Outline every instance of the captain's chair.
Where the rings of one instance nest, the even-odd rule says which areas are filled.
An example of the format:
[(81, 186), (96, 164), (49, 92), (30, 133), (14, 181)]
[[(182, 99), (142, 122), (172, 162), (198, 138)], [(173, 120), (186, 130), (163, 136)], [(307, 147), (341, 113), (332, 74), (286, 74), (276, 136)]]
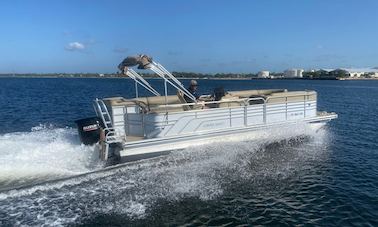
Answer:
[[(182, 91), (178, 90), (177, 93), (177, 95), (182, 105), (183, 104), (187, 104), (187, 103), (184, 97), (184, 93)], [(183, 107), (184, 111), (191, 110), (192, 108), (192, 106), (190, 105), (183, 105)]]

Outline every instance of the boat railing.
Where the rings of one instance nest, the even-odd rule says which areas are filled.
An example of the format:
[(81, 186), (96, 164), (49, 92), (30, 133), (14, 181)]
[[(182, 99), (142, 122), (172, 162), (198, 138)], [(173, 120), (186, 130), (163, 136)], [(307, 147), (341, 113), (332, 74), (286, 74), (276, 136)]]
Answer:
[[(302, 99), (303, 104), (302, 108), (304, 117), (306, 117), (306, 110), (307, 100), (309, 96), (314, 94), (287, 94), (284, 96), (266, 96), (247, 98), (225, 100), (213, 101), (206, 101), (194, 103), (170, 104), (165, 104), (159, 105), (160, 112), (147, 111), (145, 108), (136, 104), (128, 104), (125, 106), (138, 106), (140, 110), (136, 112), (142, 115), (140, 119), (130, 119), (127, 112), (125, 118), (126, 121), (125, 126), (128, 130), (131, 126), (141, 126), (145, 137), (145, 126), (157, 126), (164, 127), (175, 124), (178, 121), (185, 117), (191, 116), (195, 119), (199, 118), (198, 112), (217, 109), (224, 110), (229, 113), (224, 115), (224, 119), (229, 119), (231, 125), (232, 123), (233, 109), (238, 108), (243, 108), (244, 125), (246, 126), (249, 124), (248, 119), (254, 113), (248, 108), (253, 106), (263, 108), (257, 111), (262, 114), (263, 124), (267, 124), (267, 110), (271, 103), (268, 102), (279, 99), (284, 101), (278, 103), (282, 105), (276, 110), (281, 113), (285, 113), (285, 120), (288, 120), (288, 112), (290, 111), (289, 100), (292, 97), (298, 97), (298, 100)], [(225, 104), (231, 104), (228, 106), (202, 109), (192, 109), (184, 111), (166, 111), (170, 108), (182, 108), (186, 106), (204, 107), (216, 104), (214, 105)], [(164, 120), (150, 120), (145, 116), (149, 114), (164, 114)], [(184, 112), (187, 113), (183, 116), (178, 116)], [(169, 135), (169, 129), (164, 133)], [(207, 117), (199, 115), (204, 119)], [(231, 105), (236, 103), (239, 105)], [(127, 129), (127, 135), (129, 132)], [(176, 117), (173, 118), (174, 114)]]
[[(236, 106), (230, 105), (225, 107), (209, 108), (210, 109), (221, 109), (228, 110), (229, 114), (224, 118), (229, 118), (231, 122), (232, 114), (232, 109), (243, 107), (244, 111), (244, 125), (247, 126), (248, 124), (248, 119), (250, 111), (248, 111), (248, 107), (253, 106), (262, 106), (262, 111), (263, 123), (266, 124), (267, 122), (267, 107), (271, 104), (268, 102), (277, 99), (285, 99), (281, 104), (285, 107), (280, 107), (279, 111), (285, 112), (285, 120), (288, 120), (289, 104), (288, 98), (293, 97), (299, 97), (301, 100), (303, 96), (303, 109), (304, 117), (306, 117), (306, 106), (308, 97), (313, 94), (288, 94), (285, 96), (276, 96), (260, 97), (237, 99), (228, 100), (212, 101), (208, 101), (193, 103), (173, 104), (161, 105), (159, 106), (162, 110), (172, 108), (177, 108), (185, 106), (201, 106), (205, 107), (209, 105), (216, 104), (233, 104), (237, 103), (240, 105)], [(146, 125), (155, 125), (166, 126), (175, 124), (179, 120), (184, 117), (188, 117), (187, 114), (174, 120), (170, 120), (169, 116), (177, 115), (182, 113), (183, 111), (175, 112), (163, 111), (159, 114), (165, 114), (165, 121), (151, 120), (146, 120), (145, 115), (154, 113), (152, 112), (144, 111), (140, 111), (142, 114), (142, 122), (136, 120), (130, 121), (126, 123), (137, 124), (142, 124), (143, 130)], [(183, 112), (187, 113), (192, 113), (191, 117), (198, 118), (197, 112), (202, 111), (206, 109), (191, 109)], [(169, 133), (169, 130), (166, 132)]]
[[(247, 107), (250, 106), (249, 103), (251, 101), (258, 101), (262, 102), (261, 104), (265, 106), (267, 100), (263, 97), (257, 97), (255, 98), (247, 98), (232, 100), (207, 101), (199, 103), (194, 103), (172, 104), (162, 105), (160, 106), (162, 109), (175, 108), (186, 106), (193, 106), (193, 105), (206, 107), (206, 105), (221, 104), (234, 103), (238, 103), (240, 106), (229, 106), (225, 107), (209, 108), (209, 109), (222, 109), (227, 111), (230, 113), (226, 116), (230, 118), (232, 114), (232, 108), (244, 107), (244, 116), (246, 122), (248, 115)], [(150, 125), (151, 126), (159, 124), (163, 127), (175, 124), (176, 122), (185, 117), (188, 117), (188, 115), (182, 116), (174, 120), (170, 120), (169, 116), (177, 115), (183, 112), (162, 112), (165, 116), (165, 121), (147, 120), (145, 115), (150, 114), (150, 113), (145, 111), (143, 107), (139, 106), (140, 110), (139, 113), (142, 113), (141, 120), (132, 120), (128, 117), (126, 112), (126, 126), (129, 130), (129, 127), (135, 125), (141, 125), (143, 132), (145, 137), (145, 127)], [(197, 113), (205, 109), (193, 109), (185, 111), (185, 113), (191, 113), (196, 120), (198, 117)], [(264, 106), (264, 117), (266, 108)], [(169, 130), (164, 134), (168, 134), (170, 130)], [(129, 103), (128, 106), (132, 106)]]
[[(257, 104), (250, 104), (251, 101), (262, 101), (262, 103), (257, 103), (266, 105), (268, 104), (270, 100), (281, 99), (285, 99), (285, 101), (280, 104), (285, 104), (287, 109), (287, 104), (289, 103), (288, 98), (295, 97), (303, 97), (304, 107), (306, 106), (306, 102), (309, 96), (313, 95), (311, 94), (295, 94), (291, 95), (289, 94), (282, 97), (282, 96), (255, 97), (251, 98), (232, 99), (230, 100), (208, 101), (200, 101), (191, 103), (171, 104), (167, 104), (157, 105), (163, 110), (171, 108), (178, 108), (186, 106), (204, 107), (208, 106), (212, 104), (224, 104), (239, 103), (241, 107), (242, 106), (246, 106), (255, 105)], [(148, 113), (149, 111), (144, 107), (142, 107), (137, 104), (127, 104), (124, 106), (138, 106), (141, 108), (140, 112)], [(191, 110), (187, 110), (184, 112), (197, 111), (201, 109), (199, 109), (189, 109)], [(170, 112), (168, 111), (164, 113), (166, 114), (176, 113), (174, 112)], [(227, 107), (215, 107), (218, 108), (229, 108)], [(236, 107), (238, 106), (229, 106), (231, 108)], [(215, 108), (211, 108), (209, 109), (213, 109)]]
[[(212, 104), (233, 103), (239, 103), (248, 106), (250, 101), (262, 101), (264, 102), (260, 104), (265, 104), (269, 102), (270, 100), (279, 99), (285, 98), (285, 104), (289, 103), (288, 102), (288, 98), (293, 97), (303, 97), (303, 101), (306, 102), (307, 98), (314, 94), (288, 94), (284, 96), (266, 96), (268, 97), (261, 96), (263, 97), (243, 98), (226, 100), (212, 101), (199, 101), (191, 103), (169, 104), (164, 104), (158, 105), (161, 109), (168, 108), (166, 109), (173, 108), (177, 108), (187, 106), (204, 106)], [(126, 107), (137, 106), (141, 107), (141, 113), (143, 109), (144, 112), (150, 112), (144, 107), (140, 106), (136, 103), (125, 104)], [(196, 111), (199, 109), (191, 109), (193, 110), (188, 110), (184, 112), (191, 111)]]

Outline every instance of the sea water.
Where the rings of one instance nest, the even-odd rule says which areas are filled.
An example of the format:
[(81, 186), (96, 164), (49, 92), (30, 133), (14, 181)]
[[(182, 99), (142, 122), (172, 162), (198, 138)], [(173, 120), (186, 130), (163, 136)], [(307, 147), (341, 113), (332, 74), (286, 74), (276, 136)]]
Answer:
[[(378, 81), (242, 80), (200, 80), (200, 93), (209, 93), (216, 87), (222, 86), (227, 90), (286, 88), (290, 90), (314, 89), (318, 92), (318, 109), (338, 112), (340, 117), (318, 131), (306, 130), (305, 135), (289, 140), (288, 132), (296, 129), (274, 133), (267, 139), (263, 139), (224, 143), (220, 142), (208, 145), (188, 148), (168, 155), (104, 169), (104, 163), (98, 160), (94, 147), (81, 145), (73, 121), (85, 117), (94, 115), (91, 105), (94, 98), (114, 96), (133, 97), (135, 85), (126, 79), (49, 79), (1, 78), (0, 101), (0, 226), (29, 225), (135, 225), (139, 226), (182, 225), (325, 225), (378, 225), (378, 132), (377, 107)], [(150, 80), (159, 89), (164, 88), (160, 80)]]

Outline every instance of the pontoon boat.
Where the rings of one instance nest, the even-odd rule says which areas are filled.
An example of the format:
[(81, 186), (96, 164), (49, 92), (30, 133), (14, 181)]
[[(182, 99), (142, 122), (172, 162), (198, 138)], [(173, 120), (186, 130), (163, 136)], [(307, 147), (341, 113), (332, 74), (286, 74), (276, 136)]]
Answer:
[[(77, 121), (81, 141), (86, 144), (96, 143), (100, 148), (100, 152), (102, 160), (115, 159), (125, 161), (153, 156), (187, 147), (210, 143), (217, 141), (223, 141), (227, 138), (233, 138), (237, 140), (252, 139), (257, 135), (262, 135), (264, 130), (276, 130), (291, 126), (311, 125), (311, 127), (319, 128), (332, 119), (338, 118), (336, 113), (317, 112), (317, 93), (313, 91), (288, 91), (285, 89), (251, 90), (220, 92), (202, 96), (200, 102), (183, 86), (184, 85), (161, 65), (145, 55), (140, 55), (135, 57), (128, 57), (118, 66), (122, 73), (135, 81), (136, 97), (131, 99), (120, 97), (103, 98), (94, 100), (94, 107), (97, 117), (84, 119)], [(161, 78), (164, 84), (164, 94), (162, 95), (141, 75), (131, 68), (137, 65), (139, 69), (150, 69)], [(143, 87), (154, 95), (149, 97), (139, 97), (138, 87)], [(177, 91), (177, 95), (168, 95), (168, 86), (173, 86)]]

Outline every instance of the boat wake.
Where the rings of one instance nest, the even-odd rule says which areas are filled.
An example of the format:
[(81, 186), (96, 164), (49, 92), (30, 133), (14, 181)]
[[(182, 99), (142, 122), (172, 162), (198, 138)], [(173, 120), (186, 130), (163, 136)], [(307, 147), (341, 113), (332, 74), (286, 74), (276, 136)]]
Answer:
[[(287, 130), (270, 137), (269, 141), (265, 140), (242, 142), (217, 143), (209, 145), (188, 148), (162, 157), (125, 164), (55, 182), (46, 183), (27, 188), (7, 191), (0, 194), (0, 223), (7, 225), (62, 225), (72, 223), (86, 223), (100, 215), (116, 215), (131, 219), (141, 219), (152, 213), (160, 202), (169, 201), (174, 202), (189, 198), (198, 199), (204, 201), (211, 200), (226, 194), (235, 187), (241, 187), (245, 185), (252, 185), (257, 188), (269, 181), (280, 182), (307, 168), (307, 163), (324, 158), (327, 154), (328, 134), (326, 129), (307, 131), (305, 136), (289, 139)], [(3, 135), (0, 140), (13, 142), (8, 142), (8, 146), (1, 145), (2, 151), (10, 145), (17, 147), (15, 137), (24, 141), (16, 148), (12, 148), (19, 158), (11, 158), (7, 151), (6, 156), (15, 163), (20, 162), (28, 151), (32, 150), (26, 161), (48, 162), (42, 165), (33, 164), (17, 164), (26, 171), (27, 167), (47, 176), (51, 170), (57, 174), (75, 174), (94, 170), (97, 164), (89, 157), (92, 153), (91, 148), (80, 146), (78, 141), (73, 139), (75, 132), (70, 129), (44, 129), (25, 134)], [(43, 158), (38, 156), (48, 152), (53, 158)], [(41, 142), (45, 145), (33, 149), (33, 145)], [(8, 174), (16, 175), (11, 170), (10, 164), (6, 164), (9, 169)], [(55, 139), (50, 138), (54, 134)]]
[(75, 175), (87, 172), (102, 167), (102, 163), (98, 161), (98, 157), (93, 147), (81, 145), (75, 129), (69, 128), (55, 128), (41, 125), (37, 127), (32, 128), (31, 132), (19, 132), (0, 135), (0, 191), (6, 189), (53, 179)]

